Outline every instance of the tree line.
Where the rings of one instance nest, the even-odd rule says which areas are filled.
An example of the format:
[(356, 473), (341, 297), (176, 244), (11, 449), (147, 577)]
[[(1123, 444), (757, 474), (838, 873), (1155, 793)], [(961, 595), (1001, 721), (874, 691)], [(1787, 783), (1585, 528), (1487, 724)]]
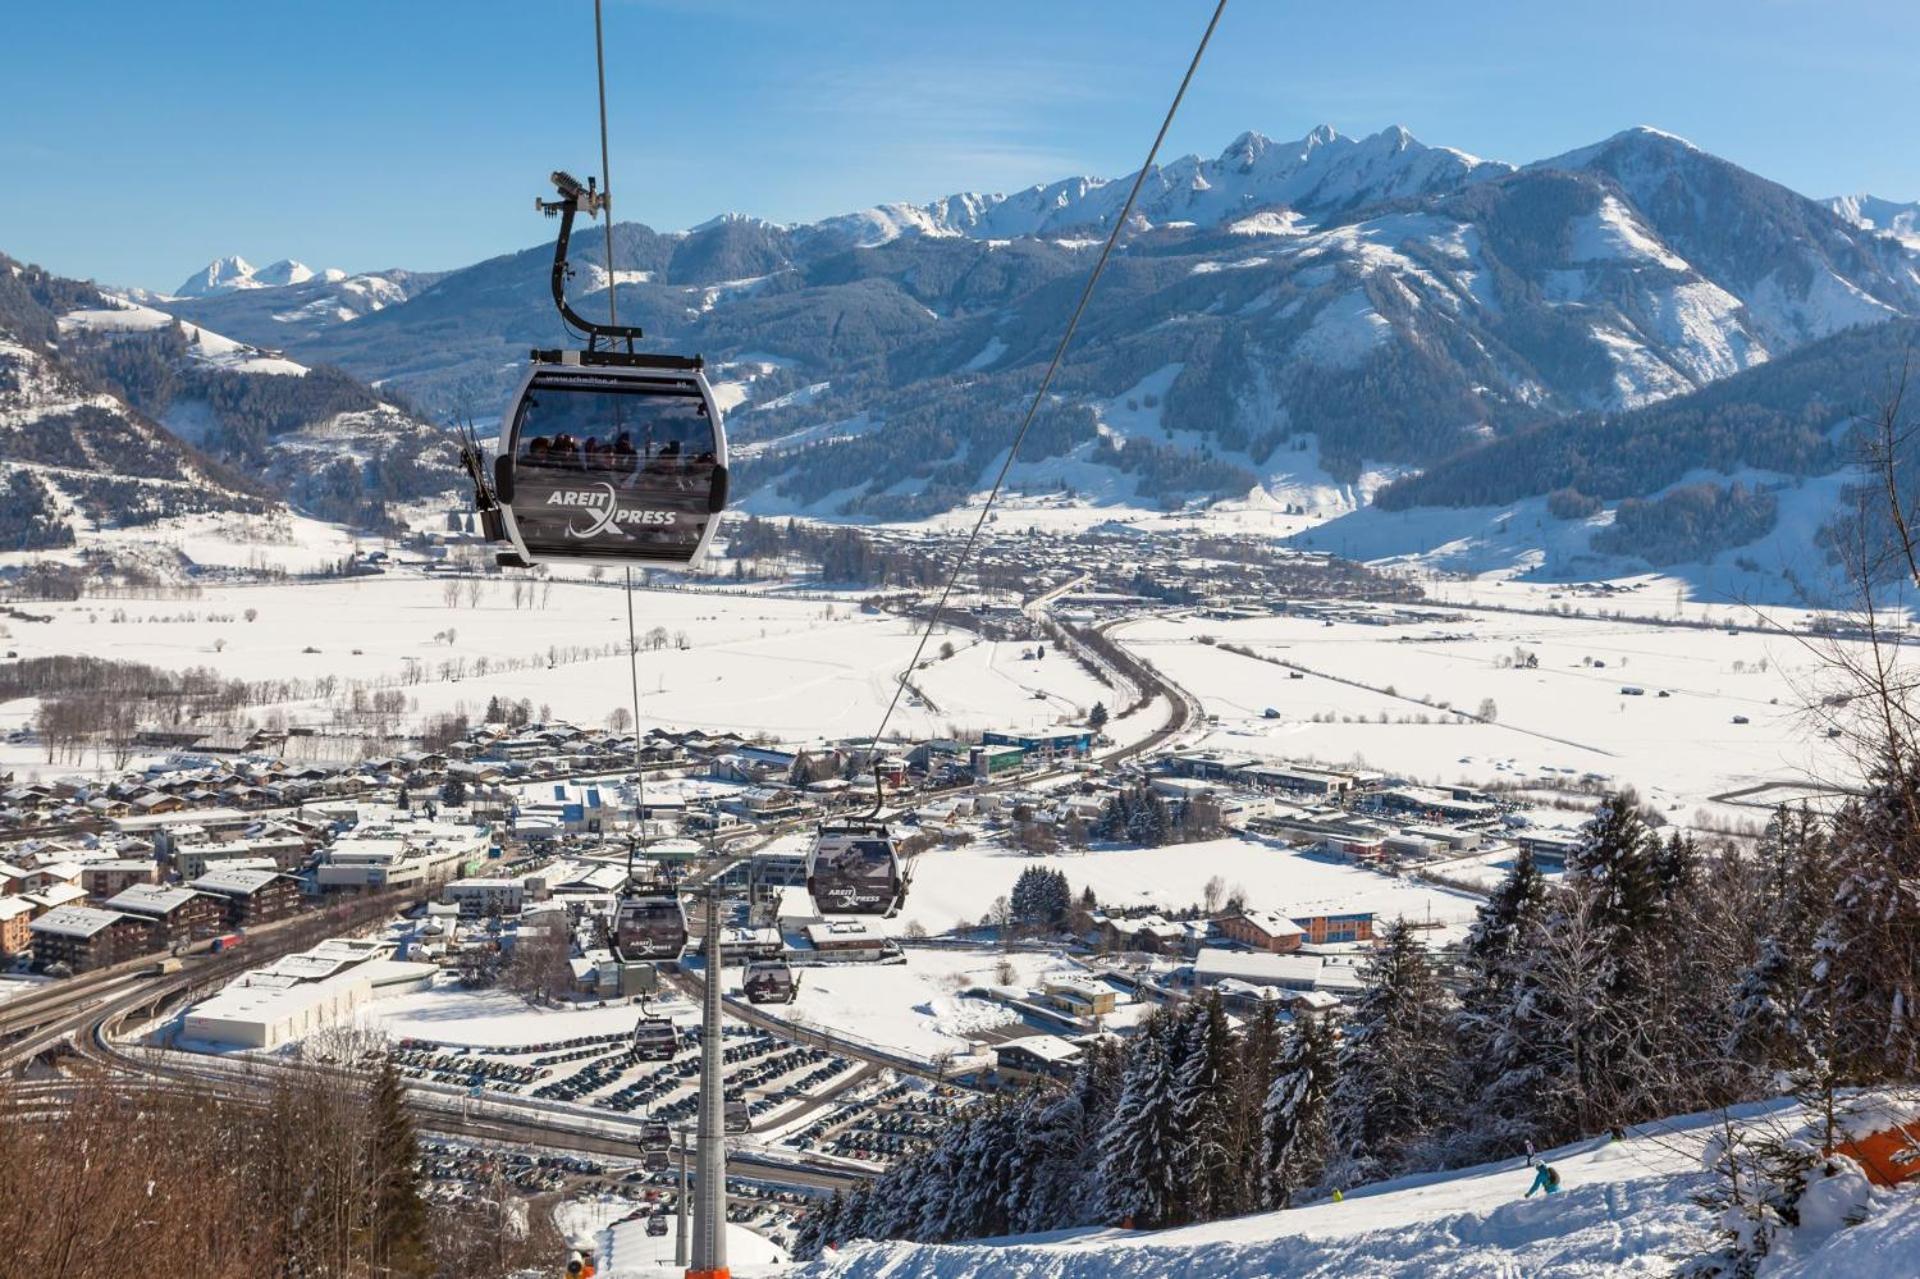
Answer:
[(1920, 940), (1920, 766), (1882, 768), (1869, 791), (1828, 819), (1804, 810), (1780, 810), (1752, 854), (1654, 832), (1629, 794), (1602, 804), (1556, 883), (1522, 851), (1454, 956), (1435, 957), (1403, 920), (1388, 926), (1365, 970), (1363, 988), (1344, 1015), (1280, 1015), (1260, 1007), (1234, 1028), (1216, 992), (1155, 1010), (1132, 1040), (1088, 1043), (1071, 1082), (993, 1099), (963, 1114), (932, 1148), (807, 1218), (802, 1252), (857, 1237), (941, 1241), (1097, 1224), (1166, 1227), (1299, 1203), (1380, 1178), (1478, 1163), (1688, 1112), (1799, 1090), (1828, 1115), (1845, 1108), (1845, 1088), (1911, 1078), (1920, 1066), (1920, 1025), (1912, 1018)]
[(483, 1196), (458, 1206), (427, 1202), (415, 1130), (404, 1108), (404, 1085), (390, 1059), (382, 1056), (351, 1071), (304, 1072), (282, 1078), (266, 1096), (246, 1101), (200, 1088), (128, 1091), (119, 1085), (76, 1079), (66, 1108), (55, 1112), (18, 1097), (0, 1100), (0, 1204), (8, 1205), (8, 1273), (92, 1275), (137, 1271), (148, 1279), (201, 1279), (213, 1275), (281, 1275), (336, 1279), (490, 1279), (555, 1265), (564, 1245), (551, 1225), (516, 1199)]

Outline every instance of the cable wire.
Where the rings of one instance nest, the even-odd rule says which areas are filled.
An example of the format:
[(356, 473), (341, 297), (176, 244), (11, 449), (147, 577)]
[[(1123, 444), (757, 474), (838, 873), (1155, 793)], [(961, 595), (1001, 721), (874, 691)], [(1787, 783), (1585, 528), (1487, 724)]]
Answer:
[(610, 326), (617, 326), (613, 222), (606, 97), (602, 12), (602, 0), (595, 0), (594, 11), (600, 135), (602, 158), (601, 174), (602, 184), (601, 202), (605, 218), (605, 249), (609, 319)]
[[(913, 670), (917, 670), (935, 625), (944, 613), (960, 573), (974, 549), (987, 518), (1017, 456), (1020, 447), (1048, 393), (1097, 284), (1132, 213), (1133, 208), (1224, 11), (1227, 0), (1218, 1), (1145, 159), (1119, 212), (1013, 440), (978, 517), (959, 554), (915, 648), (913, 658), (897, 680), (896, 687), (872, 740), (875, 755)], [(876, 794), (880, 787), (876, 769)]]
[[(640, 700), (637, 669), (637, 639), (631, 566), (626, 566), (625, 575), (629, 654), (629, 665), (633, 716), (635, 787), (635, 814), (637, 846), (644, 851), (648, 841), (645, 797), (642, 737), (640, 727)], [(630, 840), (627, 867), (629, 885), (632, 880), (635, 842)]]

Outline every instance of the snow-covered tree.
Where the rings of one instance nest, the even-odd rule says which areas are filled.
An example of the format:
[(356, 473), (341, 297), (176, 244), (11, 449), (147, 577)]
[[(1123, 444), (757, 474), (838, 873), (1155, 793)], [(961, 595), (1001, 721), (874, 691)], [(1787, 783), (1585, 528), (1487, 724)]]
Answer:
[[(1549, 903), (1548, 887), (1530, 851), (1522, 848), (1500, 886), (1480, 909), (1463, 947), (1462, 958), (1465, 980), (1457, 1013), (1459, 1086), (1463, 1096), (1481, 1093), (1489, 1082), (1485, 1066), (1493, 1059), (1496, 1042), (1513, 1009), (1515, 987)], [(1483, 1125), (1483, 1133), (1496, 1147), (1504, 1143), (1504, 1134), (1485, 1129), (1499, 1125)]]
[(1332, 1176), (1339, 1185), (1351, 1185), (1398, 1172), (1453, 1114), (1450, 1059), (1453, 1036), (1447, 999), (1422, 946), (1402, 919), (1388, 926), (1368, 967), (1364, 987), (1345, 1026), (1332, 1093)]
[(1828, 1001), (1837, 1027), (1837, 1065), (1854, 1082), (1912, 1078), (1920, 1069), (1920, 766), (1899, 770), (1883, 764), (1866, 795), (1844, 807), (1834, 822), (1834, 868), (1838, 884), (1817, 936), (1815, 978), (1829, 986)]
[(1218, 992), (1192, 1007), (1182, 1034), (1182, 1057), (1174, 1083), (1173, 1113), (1180, 1140), (1178, 1167), (1180, 1191), (1179, 1214), (1183, 1220), (1209, 1220), (1233, 1213), (1237, 1207), (1242, 1138), (1234, 1123), (1238, 1068), (1232, 1033)]
[(1236, 1041), (1236, 1086), (1232, 1121), (1240, 1141), (1239, 1167), (1236, 1188), (1236, 1213), (1252, 1212), (1266, 1205), (1267, 1143), (1265, 1108), (1281, 1047), (1280, 1021), (1270, 1009), (1260, 1008), (1251, 1014)]
[(1265, 1206), (1284, 1208), (1290, 1206), (1295, 1195), (1319, 1182), (1325, 1167), (1330, 1137), (1328, 1106), (1337, 1049), (1331, 1024), (1325, 1016), (1297, 1015), (1280, 1044), (1263, 1111), (1264, 1141)]
[(1174, 1216), (1179, 1200), (1177, 1169), (1182, 1140), (1174, 1115), (1174, 1086), (1181, 1065), (1182, 1023), (1173, 1014), (1162, 1011), (1135, 1041), (1119, 1099), (1100, 1137), (1100, 1178), (1101, 1202), (1108, 1220), (1143, 1227), (1163, 1224)]

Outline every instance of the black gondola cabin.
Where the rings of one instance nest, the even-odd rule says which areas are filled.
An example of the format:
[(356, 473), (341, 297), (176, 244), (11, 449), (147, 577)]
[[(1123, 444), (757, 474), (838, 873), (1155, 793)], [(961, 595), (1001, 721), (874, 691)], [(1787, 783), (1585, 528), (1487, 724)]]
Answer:
[[(706, 554), (727, 499), (727, 455), (720, 411), (700, 369), (690, 360), (670, 364), (535, 362), (503, 417), (494, 481), (507, 540), (526, 563), (574, 560), (683, 566)], [(642, 361), (669, 357), (603, 355), (599, 358)], [(542, 352), (567, 359), (577, 352)]]

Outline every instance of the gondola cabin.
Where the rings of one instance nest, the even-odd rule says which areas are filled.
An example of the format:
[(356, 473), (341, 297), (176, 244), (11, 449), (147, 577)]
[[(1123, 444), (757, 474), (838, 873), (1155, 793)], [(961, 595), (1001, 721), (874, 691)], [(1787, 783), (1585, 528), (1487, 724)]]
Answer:
[(781, 959), (750, 962), (744, 981), (745, 994), (750, 1002), (755, 1004), (790, 1003), (797, 997), (798, 981), (790, 965)]
[(632, 1038), (632, 1055), (635, 1060), (661, 1062), (671, 1061), (679, 1049), (679, 1037), (675, 1025), (669, 1018), (643, 1016), (636, 1023)]
[(616, 904), (613, 948), (622, 962), (638, 962), (678, 960), (689, 936), (683, 904), (677, 894), (667, 891), (654, 891), (622, 896)]
[(725, 1134), (736, 1135), (749, 1133), (752, 1129), (750, 1114), (747, 1104), (742, 1101), (729, 1100), (724, 1103), (723, 1120)]
[(892, 915), (904, 901), (906, 886), (897, 849), (888, 827), (880, 821), (857, 821), (823, 824), (818, 830), (806, 864), (806, 885), (817, 910), (824, 915)]
[(721, 413), (696, 359), (608, 352), (548, 351), (534, 363), (504, 414), (493, 479), (504, 534), (523, 563), (576, 561), (684, 566), (706, 555), (727, 496), (727, 452)]

